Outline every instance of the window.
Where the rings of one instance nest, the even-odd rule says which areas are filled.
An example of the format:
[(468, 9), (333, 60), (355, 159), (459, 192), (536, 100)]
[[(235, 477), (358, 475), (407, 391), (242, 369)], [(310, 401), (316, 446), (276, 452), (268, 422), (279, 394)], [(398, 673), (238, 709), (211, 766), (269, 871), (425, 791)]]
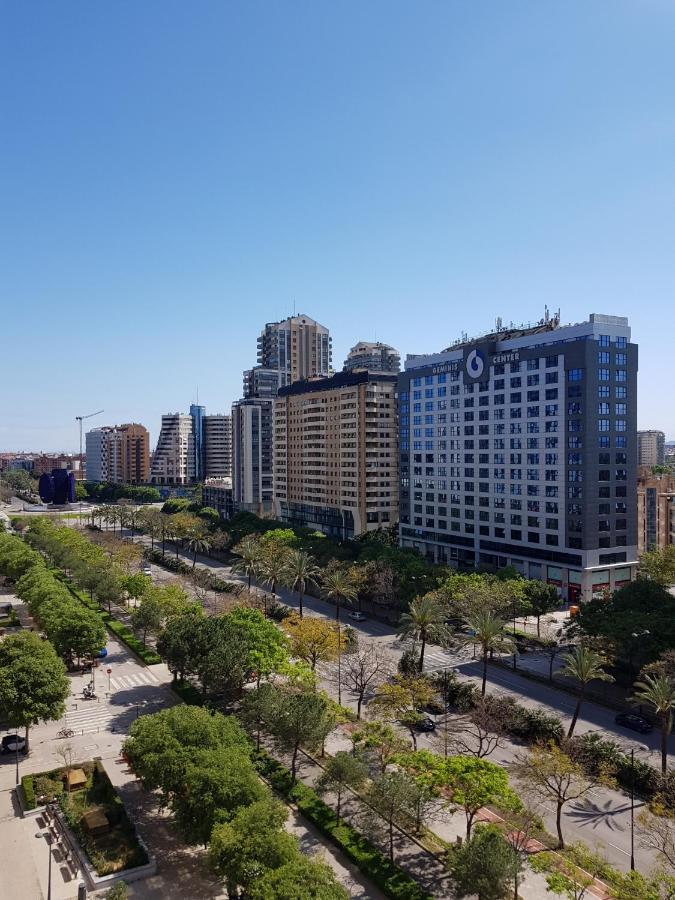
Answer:
[(625, 349), (627, 346), (627, 336), (616, 336), (616, 345), (617, 349)]
[(617, 369), (615, 374), (617, 382), (623, 382), (627, 381), (627, 370), (623, 369)]
[(558, 400), (558, 391), (557, 387), (552, 389), (547, 389), (545, 392), (545, 400)]
[(533, 375), (527, 375), (527, 383), (528, 387), (536, 387), (539, 383), (539, 377), (538, 373)]
[(539, 406), (527, 406), (527, 414), (528, 418), (539, 418)]
[(610, 411), (609, 403), (603, 402), (598, 403), (598, 415), (604, 416), (609, 415)]
[(527, 359), (527, 369), (530, 371), (539, 369), (539, 358), (532, 359)]
[(610, 429), (610, 421), (607, 419), (599, 419), (598, 422), (598, 430), (601, 432), (608, 432)]
[(616, 353), (615, 358), (615, 364), (618, 366), (625, 366), (627, 363), (627, 355), (624, 353)]
[(627, 395), (627, 388), (624, 386), (617, 386), (616, 388), (615, 395), (617, 399), (626, 399)]
[(539, 390), (529, 390), (527, 393), (527, 402), (539, 402)]
[(568, 382), (574, 382), (581, 381), (583, 377), (583, 369), (576, 368), (568, 370)]
[(550, 355), (546, 357), (546, 367), (549, 368), (557, 367), (558, 363), (558, 355)]
[(610, 347), (610, 335), (600, 335), (598, 339), (598, 343), (600, 347)]
[(610, 362), (610, 356), (609, 352), (605, 351), (598, 351), (598, 363), (601, 365), (608, 365)]
[(610, 373), (609, 369), (603, 368), (598, 368), (598, 381), (610, 381)]
[(598, 398), (608, 398), (610, 395), (610, 389), (609, 385), (600, 385), (598, 388)]
[(546, 372), (545, 384), (558, 384), (558, 371), (554, 372)]
[(615, 415), (620, 416), (625, 416), (627, 413), (627, 404), (623, 403), (615, 403)]
[(616, 419), (616, 424), (615, 422), (617, 432), (625, 432), (627, 429), (627, 423), (625, 419)]
[(545, 406), (545, 413), (546, 417), (552, 417), (558, 415), (558, 404), (549, 404)]

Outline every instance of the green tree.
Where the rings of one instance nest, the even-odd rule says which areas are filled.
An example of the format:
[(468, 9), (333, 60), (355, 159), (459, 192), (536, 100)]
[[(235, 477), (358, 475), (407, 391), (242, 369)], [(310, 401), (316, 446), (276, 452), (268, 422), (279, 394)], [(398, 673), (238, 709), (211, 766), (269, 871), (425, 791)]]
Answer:
[(673, 718), (673, 711), (675, 707), (675, 682), (670, 678), (664, 675), (654, 674), (645, 674), (643, 679), (635, 682), (635, 691), (632, 702), (649, 704), (653, 709), (659, 721), (661, 736), (661, 761), (662, 775), (667, 775), (668, 738), (672, 730)]
[(326, 735), (326, 725), (331, 717), (329, 703), (325, 696), (313, 690), (279, 690), (275, 702), (273, 716), (269, 724), (269, 729), (277, 746), (284, 751), (291, 753), (291, 772), (293, 783), (296, 779), (298, 753), (301, 746), (305, 746), (309, 749), (318, 749), (322, 744)]
[(419, 709), (431, 702), (437, 694), (433, 686), (424, 676), (406, 676), (398, 673), (391, 682), (385, 682), (378, 687), (371, 703), (372, 710), (389, 716), (392, 720), (397, 721), (408, 728), (414, 748), (417, 749), (417, 729), (423, 717)]
[(668, 590), (654, 580), (638, 579), (616, 591), (609, 599), (597, 598), (581, 604), (578, 615), (574, 619), (574, 629), (582, 635), (597, 639), (597, 643), (618, 659), (626, 663), (631, 672), (635, 672), (636, 666), (642, 666), (657, 659), (661, 653), (675, 647), (675, 631), (674, 600)]
[(232, 566), (232, 572), (245, 575), (247, 579), (248, 593), (250, 596), (252, 579), (257, 576), (260, 569), (262, 557), (262, 549), (259, 540), (255, 537), (250, 535), (243, 538), (234, 548), (234, 553), (240, 557)]
[(261, 732), (270, 725), (274, 715), (276, 701), (278, 693), (276, 688), (268, 683), (262, 683), (254, 690), (246, 691), (242, 701), (239, 713), (239, 717), (249, 732), (254, 732), (256, 736), (256, 749), (260, 751), (261, 739)]
[(222, 619), (226, 622), (228, 636), (238, 646), (246, 651), (245, 661), (246, 675), (254, 674), (259, 680), (281, 670), (289, 657), (289, 646), (287, 637), (274, 623), (267, 620), (258, 610), (241, 607), (236, 607)]
[(297, 855), (293, 860), (275, 869), (270, 869), (257, 881), (252, 886), (249, 892), (249, 900), (348, 900), (350, 895), (337, 881), (331, 868), (323, 862), (311, 860)]
[(201, 534), (197, 533), (190, 536), (188, 540), (188, 548), (193, 555), (192, 570), (194, 571), (196, 563), (197, 553), (207, 553), (210, 549), (211, 546), (209, 541)]
[(579, 645), (570, 653), (565, 655), (560, 659), (563, 663), (559, 673), (578, 682), (579, 686), (577, 701), (567, 736), (569, 740), (573, 735), (584, 698), (587, 685), (593, 680), (608, 682), (613, 682), (614, 678), (603, 670), (607, 663), (604, 657), (591, 648), (585, 645)]
[(405, 641), (410, 640), (420, 644), (420, 651), (418, 667), (421, 673), (423, 670), (425, 649), (428, 641), (440, 644), (445, 644), (450, 636), (450, 630), (447, 625), (447, 608), (441, 603), (434, 594), (427, 594), (412, 601), (408, 612), (401, 615), (398, 631), (399, 640)]
[(564, 849), (565, 845), (562, 827), (562, 811), (566, 804), (586, 796), (596, 783), (586, 775), (580, 764), (568, 756), (563, 749), (551, 741), (547, 747), (535, 746), (528, 755), (519, 759), (513, 768), (514, 775), (524, 787), (544, 802), (553, 802), (556, 810), (556, 827), (558, 838), (558, 849)]
[[(277, 585), (287, 580), (287, 570), (290, 551), (286, 545), (282, 543), (269, 542), (266, 544), (261, 541), (263, 549), (260, 564), (260, 571), (264, 584), (270, 587), (273, 600), (276, 600), (276, 593)], [(265, 617), (267, 617), (267, 596), (265, 593), (264, 600)]]
[(675, 545), (671, 544), (661, 549), (651, 550), (641, 555), (638, 573), (639, 578), (647, 579), (665, 587), (675, 584)]
[(153, 633), (158, 631), (162, 623), (162, 608), (159, 602), (152, 596), (142, 597), (140, 604), (131, 612), (131, 623), (134, 630), (142, 633), (142, 638), (143, 646), (146, 646), (147, 635), (148, 631)]
[(330, 792), (336, 795), (336, 817), (339, 825), (341, 814), (341, 806), (343, 793), (348, 789), (357, 790), (362, 787), (368, 776), (368, 770), (363, 760), (345, 751), (338, 751), (333, 757), (328, 759), (323, 772), (316, 783), (316, 789), (321, 793)]
[(483, 667), (481, 693), (484, 697), (486, 691), (488, 660), (490, 655), (495, 652), (510, 653), (515, 651), (514, 641), (504, 633), (504, 620), (499, 618), (491, 609), (487, 608), (468, 615), (465, 622), (471, 631), (464, 642), (474, 644), (480, 648)]
[(63, 662), (58, 657), (50, 643), (42, 640), (34, 632), (23, 632), (18, 634), (5, 637), (0, 643), (0, 713), (12, 726), (25, 728), (26, 743), (29, 748), (29, 728), (39, 722), (58, 719), (65, 713), (65, 701), (71, 691)]
[(537, 625), (537, 635), (540, 636), (540, 623), (541, 617), (553, 612), (559, 608), (561, 602), (555, 586), (543, 582), (536, 579), (526, 580), (523, 587), (524, 596), (529, 606), (531, 615), (535, 616)]
[(364, 722), (352, 735), (354, 753), (358, 748), (370, 754), (376, 761), (381, 775), (385, 772), (389, 763), (393, 761), (396, 755), (408, 749), (409, 745), (407, 741), (398, 735), (390, 724), (375, 720), (371, 722)]
[(191, 674), (195, 671), (195, 663), (197, 655), (202, 649), (196, 637), (196, 623), (204, 617), (200, 608), (194, 607), (169, 620), (159, 636), (157, 643), (157, 652), (164, 659), (175, 680), (184, 680), (186, 675)]
[(481, 900), (501, 900), (509, 895), (514, 868), (517, 864), (515, 851), (497, 827), (478, 825), (471, 839), (459, 847), (453, 847), (450, 852), (448, 864), (454, 893), (459, 898), (476, 895)]
[(189, 843), (207, 846), (215, 825), (231, 818), (239, 808), (266, 799), (267, 790), (260, 780), (246, 752), (236, 748), (218, 748), (196, 751), (186, 764), (180, 787), (173, 795), (170, 801), (177, 825)]
[(466, 820), (466, 833), (467, 841), (471, 836), (472, 828), (477, 814), (483, 806), (497, 805), (504, 809), (519, 810), (522, 805), (517, 795), (509, 786), (508, 775), (503, 768), (482, 758), (458, 756), (442, 757), (429, 751), (422, 751), (400, 754), (395, 758), (399, 765), (409, 773), (435, 788), (438, 792), (463, 808)]
[[(416, 791), (415, 780), (403, 771), (389, 771), (375, 777), (369, 787), (367, 798), (370, 805), (386, 824), (388, 840), (389, 858), (394, 862), (394, 839), (395, 827), (398, 822), (406, 824), (414, 818), (414, 810)], [(380, 821), (374, 820), (373, 824), (377, 826)]]
[(336, 610), (336, 623), (338, 635), (338, 653), (337, 657), (338, 667), (337, 679), (338, 683), (338, 701), (341, 705), (342, 697), (341, 654), (341, 646), (340, 611), (342, 602), (352, 603), (357, 598), (357, 590), (352, 573), (340, 565), (327, 569), (322, 578), (322, 596), (326, 599), (334, 602)]
[(299, 616), (303, 618), (303, 603), (306, 590), (309, 585), (318, 583), (320, 572), (319, 568), (315, 565), (313, 557), (309, 554), (300, 550), (291, 550), (287, 559), (286, 573), (288, 584), (292, 590), (297, 592), (299, 596)]
[(268, 872), (295, 860), (299, 854), (297, 840), (282, 829), (288, 816), (287, 808), (280, 802), (268, 796), (247, 807), (239, 809), (228, 823), (216, 824), (211, 835), (209, 854), (210, 867), (225, 881), (229, 898), (236, 898), (242, 890), (250, 896), (250, 887)]
[(337, 659), (338, 653), (338, 635), (335, 628), (331, 622), (317, 616), (303, 618), (293, 615), (284, 620), (283, 627), (290, 637), (292, 655), (308, 663), (314, 672), (317, 662), (328, 662)]

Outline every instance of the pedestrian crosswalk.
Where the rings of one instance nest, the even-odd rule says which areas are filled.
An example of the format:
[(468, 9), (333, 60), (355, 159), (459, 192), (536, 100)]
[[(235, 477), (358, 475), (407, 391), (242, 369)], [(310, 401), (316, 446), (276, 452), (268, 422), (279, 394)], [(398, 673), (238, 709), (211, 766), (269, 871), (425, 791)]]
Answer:
[[(146, 671), (142, 671), (135, 674), (120, 675), (114, 676), (111, 675), (109, 679), (110, 686), (113, 691), (148, 685), (154, 686), (159, 683), (155, 676), (151, 673)], [(107, 687), (107, 679), (103, 682)], [(104, 680), (108, 677), (104, 675)]]

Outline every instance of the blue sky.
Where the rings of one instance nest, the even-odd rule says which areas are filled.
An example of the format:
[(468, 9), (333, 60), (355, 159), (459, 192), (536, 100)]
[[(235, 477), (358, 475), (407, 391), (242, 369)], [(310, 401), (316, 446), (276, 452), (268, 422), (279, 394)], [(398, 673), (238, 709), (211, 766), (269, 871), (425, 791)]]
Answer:
[(387, 2), (118, 0), (112, 3), (1, 0), (0, 7), (0, 449), (76, 448), (76, 414), (105, 408), (97, 424), (136, 420), (147, 424), (155, 441), (162, 412), (185, 410), (197, 394), (211, 412), (226, 411), (241, 391), (241, 371), (254, 363), (259, 328), (298, 309), (331, 328), (337, 368), (353, 342), (377, 337), (407, 352), (435, 352), (461, 334), (487, 331), (497, 318), (528, 322), (560, 307), (564, 321), (581, 321), (592, 311), (628, 315), (641, 348), (639, 426), (662, 428), (675, 439), (673, 328), (675, 205), (675, 7), (671, 0), (554, 0)]

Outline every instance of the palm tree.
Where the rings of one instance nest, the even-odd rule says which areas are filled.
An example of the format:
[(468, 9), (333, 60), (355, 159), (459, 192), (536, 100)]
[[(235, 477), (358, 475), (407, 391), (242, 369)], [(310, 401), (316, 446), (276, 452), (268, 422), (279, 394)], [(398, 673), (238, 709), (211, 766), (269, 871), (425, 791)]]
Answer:
[(336, 607), (336, 618), (338, 653), (337, 657), (338, 669), (337, 677), (338, 685), (338, 702), (341, 706), (341, 644), (340, 621), (340, 601), (344, 600), (350, 604), (357, 598), (357, 591), (349, 572), (342, 568), (335, 568), (326, 572), (322, 578), (322, 594), (326, 599), (335, 601)]
[(415, 644), (420, 641), (419, 671), (423, 672), (424, 655), (427, 642), (443, 643), (449, 636), (450, 632), (446, 622), (447, 610), (432, 594), (415, 598), (410, 604), (409, 611), (401, 615), (398, 631), (399, 640), (407, 640), (411, 638)]
[(567, 737), (571, 738), (574, 732), (588, 683), (594, 680), (613, 682), (614, 678), (603, 670), (607, 662), (603, 656), (587, 646), (579, 645), (574, 649), (572, 653), (566, 654), (562, 657), (563, 664), (560, 670), (560, 674), (579, 682), (579, 691), (576, 706), (568, 732)]
[(667, 676), (662, 674), (645, 674), (642, 681), (638, 680), (634, 684), (636, 690), (633, 696), (633, 703), (646, 703), (652, 706), (659, 720), (661, 735), (662, 774), (666, 776), (667, 768), (668, 738), (672, 730), (673, 718), (673, 711), (675, 707), (675, 682)]
[(243, 574), (247, 577), (248, 585), (248, 591), (249, 597), (251, 592), (251, 582), (253, 577), (257, 576), (260, 567), (262, 555), (262, 549), (257, 538), (250, 535), (243, 538), (233, 550), (240, 558), (231, 567), (232, 571), (236, 573)]
[(494, 611), (488, 608), (475, 611), (465, 619), (467, 625), (471, 632), (466, 639), (466, 643), (470, 643), (481, 647), (483, 666), (481, 693), (484, 697), (486, 690), (488, 655), (496, 652), (511, 653), (515, 652), (515, 646), (512, 638), (504, 633), (505, 621), (496, 615)]
[[(269, 546), (263, 550), (260, 563), (260, 570), (263, 577), (263, 582), (270, 587), (274, 599), (276, 599), (276, 592), (277, 584), (286, 578), (289, 554), (288, 548), (278, 544)], [(264, 612), (266, 618), (267, 616), (267, 596), (265, 593), (264, 600)]]
[(193, 555), (192, 571), (194, 571), (196, 563), (196, 557), (198, 553), (206, 553), (210, 548), (210, 543), (203, 535), (197, 534), (192, 534), (188, 540), (188, 546)]
[(305, 552), (300, 550), (291, 550), (288, 556), (288, 564), (286, 570), (286, 574), (290, 588), (299, 593), (299, 612), (301, 619), (303, 616), (303, 600), (306, 589), (309, 584), (316, 584), (320, 574), (319, 568), (314, 564), (314, 560), (312, 556)]

